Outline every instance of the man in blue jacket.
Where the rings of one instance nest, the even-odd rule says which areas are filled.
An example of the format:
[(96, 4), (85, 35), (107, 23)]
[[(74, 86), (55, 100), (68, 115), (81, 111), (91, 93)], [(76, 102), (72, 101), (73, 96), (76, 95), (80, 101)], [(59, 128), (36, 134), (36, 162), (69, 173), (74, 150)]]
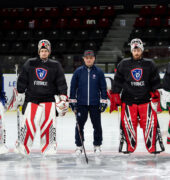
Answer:
[[(94, 148), (94, 152), (96, 153), (100, 153), (101, 151), (102, 137), (101, 116), (101, 112), (104, 112), (107, 106), (107, 100), (106, 83), (105, 79), (104, 74), (101, 69), (97, 67), (94, 65), (95, 59), (95, 55), (93, 50), (86, 50), (83, 57), (84, 61), (84, 65), (76, 69), (76, 70), (73, 75), (71, 82), (70, 95), (70, 106), (72, 109), (72, 111), (76, 113), (77, 120), (80, 127), (81, 136), (82, 136), (84, 142), (84, 126), (86, 122), (88, 117), (88, 112), (90, 115), (91, 121), (93, 125), (94, 131), (94, 143), (93, 141)], [(76, 126), (75, 133), (75, 144), (77, 145), (76, 154), (78, 155), (82, 153), (82, 144), (79, 135), (77, 127)]]

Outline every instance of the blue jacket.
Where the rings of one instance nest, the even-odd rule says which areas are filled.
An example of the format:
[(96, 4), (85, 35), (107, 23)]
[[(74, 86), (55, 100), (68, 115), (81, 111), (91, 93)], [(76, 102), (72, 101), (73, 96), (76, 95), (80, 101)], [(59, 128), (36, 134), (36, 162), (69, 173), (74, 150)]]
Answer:
[(90, 68), (89, 68), (84, 65), (78, 68), (77, 68), (73, 75), (71, 82), (70, 95), (70, 99), (77, 99), (78, 106), (79, 105), (99, 105), (100, 103), (100, 98), (103, 99), (107, 99), (106, 84), (104, 74), (101, 69), (97, 67), (94, 65)]

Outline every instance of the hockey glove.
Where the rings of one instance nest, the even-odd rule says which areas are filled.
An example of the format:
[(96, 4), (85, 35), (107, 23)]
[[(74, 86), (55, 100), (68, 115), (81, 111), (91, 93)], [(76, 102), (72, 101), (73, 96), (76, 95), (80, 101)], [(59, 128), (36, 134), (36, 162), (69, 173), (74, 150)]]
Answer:
[(103, 99), (102, 99), (100, 101), (100, 112), (104, 112), (106, 110), (107, 106), (107, 100)]
[(153, 110), (157, 113), (161, 113), (162, 111), (160, 104), (160, 94), (158, 90), (154, 91), (156, 92), (150, 92), (151, 98), (151, 105)]
[(25, 98), (25, 93), (18, 93), (18, 90), (17, 92), (16, 88), (13, 89), (13, 94), (9, 102), (8, 109), (9, 110), (16, 110), (18, 106), (22, 106), (24, 104)]
[(54, 98), (55, 96), (56, 105), (56, 109), (59, 116), (64, 116), (68, 110), (69, 105), (68, 101), (68, 97), (65, 95), (61, 95), (59, 96), (55, 95)]
[(77, 100), (75, 99), (69, 99), (69, 105), (73, 112), (76, 112), (77, 110)]
[(117, 93), (112, 93), (112, 91), (107, 91), (107, 94), (110, 100), (110, 113), (115, 110), (118, 111), (118, 106), (121, 106), (122, 102), (121, 103), (120, 95)]
[(160, 94), (160, 101), (162, 110), (168, 110), (168, 106), (170, 105), (170, 92), (163, 90), (165, 89), (161, 89), (159, 90)]

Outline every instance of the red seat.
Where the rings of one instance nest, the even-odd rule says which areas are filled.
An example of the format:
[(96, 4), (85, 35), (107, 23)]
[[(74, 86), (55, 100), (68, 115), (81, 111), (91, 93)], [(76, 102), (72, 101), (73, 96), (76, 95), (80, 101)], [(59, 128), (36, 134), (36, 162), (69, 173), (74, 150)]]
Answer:
[(79, 7), (81, 8), (77, 8), (79, 9), (77, 10), (75, 15), (76, 17), (80, 17), (81, 18), (86, 16), (87, 14), (87, 9), (83, 7)]
[(2, 21), (1, 25), (2, 29), (6, 29), (4, 30), (9, 29), (11, 28), (11, 22), (8, 20), (6, 19)]
[(115, 15), (115, 11), (113, 6), (107, 6), (104, 10), (102, 16), (105, 17), (113, 17)]
[(72, 17), (73, 11), (71, 7), (67, 7), (63, 9), (62, 16), (65, 17)]
[(89, 16), (95, 16), (95, 17), (100, 15), (100, 11), (101, 13), (100, 8), (99, 6), (94, 6), (92, 7), (91, 8), (89, 12)]
[(0, 17), (5, 17), (6, 18), (10, 16), (10, 13), (8, 9), (7, 8), (3, 8), (1, 9), (0, 10)]
[(150, 6), (144, 6), (141, 8), (140, 15), (141, 16), (142, 16), (146, 17), (147, 15), (147, 17), (152, 15), (152, 10)]
[(18, 20), (16, 20), (14, 24), (14, 29), (25, 29), (25, 21), (20, 19)]
[(51, 8), (48, 12), (48, 17), (49, 17), (53, 18), (58, 17), (59, 13), (59, 9), (57, 8)]
[(149, 24), (150, 27), (160, 27), (161, 24), (160, 17), (152, 17)]
[(51, 19), (45, 18), (47, 19), (43, 19), (41, 23), (40, 28), (45, 29), (50, 29), (52, 27), (52, 23)]
[(157, 5), (155, 9), (154, 10), (154, 15), (157, 16), (164, 16), (166, 13), (166, 7), (162, 5)]
[(80, 19), (76, 18), (75, 18), (71, 19), (71, 20), (69, 24), (69, 27), (72, 28), (81, 28), (81, 26)]
[(103, 18), (99, 19), (98, 23), (98, 27), (101, 28), (108, 28), (110, 24), (109, 25), (109, 20), (106, 18)]
[(146, 25), (146, 19), (143, 17), (137, 17), (134, 24), (134, 27), (145, 27)]
[(22, 17), (26, 18), (30, 18), (33, 17), (33, 9), (29, 8), (24, 8), (22, 12), (21, 11)]
[(56, 28), (66, 28), (68, 23), (68, 20), (65, 18), (59, 18), (56, 25)]
[(11, 9), (9, 13), (10, 15), (10, 17), (15, 18), (17, 18), (19, 16), (19, 12), (18, 9), (14, 8), (15, 9)]
[(35, 17), (37, 18), (41, 17), (45, 17), (46, 13), (46, 12), (45, 8), (37, 8), (35, 11)]

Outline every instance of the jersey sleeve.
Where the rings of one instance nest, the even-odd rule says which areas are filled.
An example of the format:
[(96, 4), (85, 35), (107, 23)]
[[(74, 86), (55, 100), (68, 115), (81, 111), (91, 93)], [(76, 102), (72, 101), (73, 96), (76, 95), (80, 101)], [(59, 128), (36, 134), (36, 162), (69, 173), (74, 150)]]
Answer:
[(118, 65), (117, 70), (115, 74), (112, 88), (112, 92), (115, 93), (120, 93), (123, 87), (124, 79), (123, 70), (124, 72), (123, 68), (123, 64), (121, 61)]
[(170, 91), (170, 63), (169, 63), (166, 69), (166, 70), (162, 83), (162, 88), (167, 91)]
[(71, 81), (70, 92), (70, 99), (76, 99), (77, 98), (77, 94), (78, 82), (78, 71), (75, 71), (73, 74)]
[(161, 88), (160, 78), (159, 74), (158, 69), (155, 63), (152, 61), (152, 71), (150, 81), (151, 90), (154, 91), (157, 89)]
[(103, 99), (107, 99), (107, 93), (106, 89), (107, 89), (105, 77), (103, 72), (101, 70), (100, 75), (100, 88), (101, 98)]
[(2, 92), (3, 88), (3, 78), (1, 68), (0, 69), (0, 94)]
[(58, 92), (59, 95), (67, 95), (67, 85), (63, 69), (60, 63), (58, 63), (58, 67), (56, 79), (56, 85)]
[(24, 93), (26, 90), (28, 86), (28, 77), (29, 79), (28, 75), (29, 61), (28, 61), (26, 62), (25, 62), (22, 68), (21, 72), (18, 77), (17, 82), (17, 91), (20, 93)]

